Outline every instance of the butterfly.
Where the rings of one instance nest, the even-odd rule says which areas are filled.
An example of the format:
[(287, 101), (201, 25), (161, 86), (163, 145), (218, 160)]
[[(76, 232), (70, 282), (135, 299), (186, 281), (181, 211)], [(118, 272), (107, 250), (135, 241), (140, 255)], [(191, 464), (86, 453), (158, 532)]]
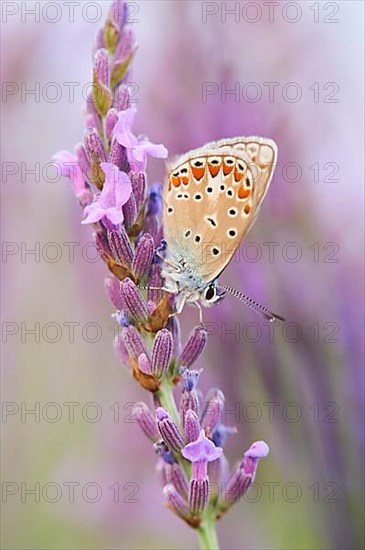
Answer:
[(202, 306), (209, 307), (220, 302), (226, 293), (230, 293), (271, 321), (282, 318), (240, 292), (229, 287), (218, 285), (218, 278), (229, 263), (244, 237), (253, 225), (272, 178), (277, 158), (277, 147), (273, 140), (260, 137), (237, 137), (212, 142), (178, 157), (168, 165), (163, 197), (164, 207), (164, 231), (167, 248), (162, 272), (165, 282), (164, 290), (175, 295), (176, 314), (180, 313), (186, 303), (195, 304), (199, 309), (202, 323)]

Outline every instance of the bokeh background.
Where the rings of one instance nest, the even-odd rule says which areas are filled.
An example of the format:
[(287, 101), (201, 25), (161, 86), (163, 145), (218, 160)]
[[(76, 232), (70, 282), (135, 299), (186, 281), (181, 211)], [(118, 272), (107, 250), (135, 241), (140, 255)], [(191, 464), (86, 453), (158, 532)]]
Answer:
[[(202, 387), (218, 386), (225, 392), (228, 408), (237, 411), (226, 418), (239, 432), (229, 440), (227, 456), (234, 462), (255, 439), (266, 439), (272, 452), (260, 465), (256, 488), (222, 520), (218, 528), (222, 549), (359, 549), (363, 547), (363, 246), (363, 2), (277, 2), (272, 20), (267, 2), (146, 1), (132, 2), (131, 17), (139, 46), (131, 80), (138, 111), (137, 130), (166, 145), (172, 155), (217, 138), (255, 134), (274, 138), (279, 148), (279, 167), (256, 224), (222, 279), (286, 316), (287, 324), (275, 327), (273, 336), (259, 318), (229, 297), (205, 316), (212, 333), (200, 364), (203, 368)], [(111, 309), (103, 289), (105, 268), (90, 246), (90, 228), (80, 225), (81, 213), (66, 180), (51, 181), (55, 173), (47, 166), (54, 151), (72, 148), (82, 137), (84, 99), (80, 90), (90, 81), (92, 40), (108, 8), (108, 2), (75, 2), (73, 21), (64, 2), (3, 2), (2, 7), (2, 267), (2, 490), (2, 547), (8, 549), (114, 549), (197, 548), (196, 535), (163, 506), (153, 451), (130, 417), (133, 402), (147, 397), (113, 355)], [(184, 334), (197, 322), (196, 310), (185, 308), (182, 321)], [(149, 183), (163, 179), (163, 163), (149, 163)], [(203, 82), (214, 83), (215, 94), (202, 99)], [(220, 94), (224, 89), (238, 89), (240, 96)], [(238, 5), (240, 11), (225, 17), (223, 12)], [(267, 82), (277, 82), (270, 100)], [(269, 243), (276, 243), (273, 256), (269, 256)], [(39, 16), (28, 14), (35, 7)]]

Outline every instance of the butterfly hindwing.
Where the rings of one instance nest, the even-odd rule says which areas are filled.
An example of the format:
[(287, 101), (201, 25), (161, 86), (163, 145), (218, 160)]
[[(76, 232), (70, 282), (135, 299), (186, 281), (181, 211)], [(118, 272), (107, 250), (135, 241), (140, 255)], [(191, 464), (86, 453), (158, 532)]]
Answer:
[(167, 241), (169, 253), (176, 262), (186, 261), (191, 269), (204, 283), (216, 278), (229, 262), (244, 236), (254, 221), (259, 207), (269, 186), (276, 160), (276, 146), (273, 141), (258, 137), (238, 138), (209, 143), (200, 149), (193, 150), (176, 159), (168, 172), (164, 195), (165, 237)]

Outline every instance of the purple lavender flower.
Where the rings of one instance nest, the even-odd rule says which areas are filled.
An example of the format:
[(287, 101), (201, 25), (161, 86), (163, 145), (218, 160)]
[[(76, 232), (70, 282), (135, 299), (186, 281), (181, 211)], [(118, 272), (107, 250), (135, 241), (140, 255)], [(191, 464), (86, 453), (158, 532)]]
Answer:
[(81, 168), (76, 156), (66, 150), (62, 150), (52, 156), (52, 159), (58, 168), (60, 169), (61, 175), (69, 178), (72, 184), (72, 188), (82, 207), (90, 204), (92, 200), (92, 194), (86, 182)]
[(144, 171), (147, 163), (147, 156), (150, 155), (157, 158), (166, 158), (168, 154), (167, 149), (161, 144), (154, 144), (145, 138), (137, 138), (131, 131), (131, 127), (133, 123), (137, 110), (134, 106), (118, 113), (118, 121), (114, 128), (114, 134), (118, 142), (126, 148), (129, 162), (133, 170)]
[(195, 441), (187, 444), (182, 450), (182, 455), (192, 463), (192, 477), (190, 482), (189, 499), (190, 509), (194, 515), (200, 515), (208, 503), (209, 491), (209, 481), (207, 473), (207, 467), (208, 463), (217, 459), (222, 455), (223, 449), (215, 446), (213, 442), (206, 438), (203, 430), (201, 430), (199, 438)]
[(105, 182), (102, 190), (95, 201), (84, 209), (85, 219), (81, 222), (84, 224), (94, 223), (102, 220), (104, 224), (114, 226), (119, 226), (124, 220), (122, 208), (129, 198), (132, 190), (130, 180), (127, 174), (119, 171), (117, 167), (109, 163), (103, 162), (100, 165), (105, 175)]
[(257, 441), (244, 454), (244, 458), (231, 474), (226, 484), (223, 485), (220, 498), (222, 511), (226, 511), (233, 504), (242, 498), (254, 480), (258, 464), (259, 459), (267, 456), (269, 449), (268, 445), (262, 441)]

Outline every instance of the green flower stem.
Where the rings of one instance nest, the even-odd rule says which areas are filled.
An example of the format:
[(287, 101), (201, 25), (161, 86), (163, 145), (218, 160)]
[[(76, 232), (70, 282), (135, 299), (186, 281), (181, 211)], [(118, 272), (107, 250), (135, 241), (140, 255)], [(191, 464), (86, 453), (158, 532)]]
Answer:
[(198, 532), (200, 544), (202, 550), (219, 550), (219, 545), (216, 530), (215, 522), (215, 518), (211, 515), (204, 518), (199, 528), (198, 527)]
[(161, 381), (160, 388), (157, 393), (163, 407), (168, 411), (175, 423), (179, 426), (181, 425), (179, 412), (178, 412), (175, 400), (173, 393), (173, 386), (170, 381), (165, 379)]

